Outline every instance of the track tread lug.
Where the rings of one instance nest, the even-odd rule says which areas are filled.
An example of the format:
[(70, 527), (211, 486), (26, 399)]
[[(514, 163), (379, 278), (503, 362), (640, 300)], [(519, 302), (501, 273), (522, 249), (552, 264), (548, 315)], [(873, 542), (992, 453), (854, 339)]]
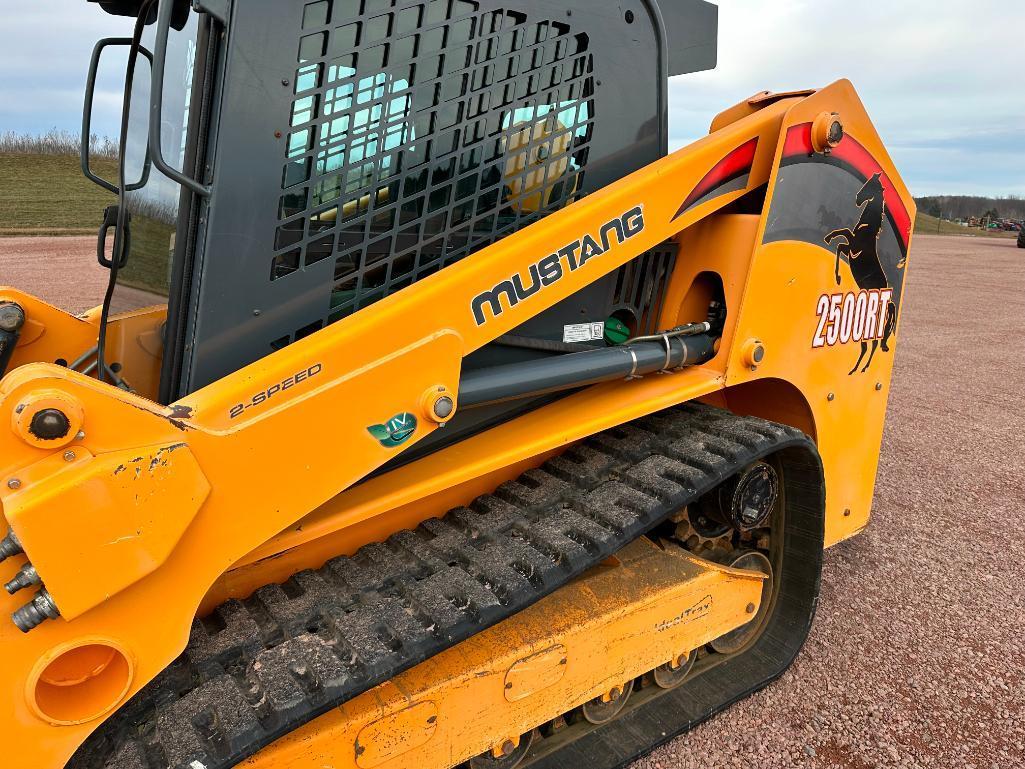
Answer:
[(260, 628), (241, 601), (229, 600), (215, 609), (214, 613), (220, 626), (215, 630), (208, 629), (208, 624), (197, 620), (193, 622), (188, 648), (188, 656), (193, 663), (201, 666), (220, 659), (240, 650), (246, 654), (256, 654), (262, 646), (260, 638)]
[(578, 444), (565, 452), (547, 461), (544, 466), (547, 471), (563, 480), (573, 483), (577, 483), (583, 488), (589, 488), (598, 484), (617, 463), (615, 458), (606, 453), (585, 444)]
[[(188, 769), (194, 760), (209, 766), (243, 749), (247, 743), (262, 736), (262, 730), (251, 707), (242, 694), (234, 680), (229, 676), (221, 676), (208, 682), (165, 709), (157, 716), (156, 732), (171, 769)], [(222, 748), (216, 752), (222, 755), (212, 755), (211, 743), (215, 743)], [(205, 731), (200, 724), (204, 718), (209, 720)]]
[(504, 483), (497, 488), (493, 496), (518, 507), (523, 512), (539, 511), (556, 505), (571, 498), (577, 490), (575, 486), (551, 473), (539, 468), (525, 471), (518, 479)]

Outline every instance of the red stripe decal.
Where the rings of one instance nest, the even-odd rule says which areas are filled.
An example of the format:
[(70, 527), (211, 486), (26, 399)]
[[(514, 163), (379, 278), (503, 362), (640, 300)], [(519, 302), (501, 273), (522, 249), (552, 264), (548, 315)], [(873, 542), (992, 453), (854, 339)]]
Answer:
[(812, 124), (808, 123), (791, 127), (788, 131), (784, 147), (783, 158), (786, 159), (799, 155), (810, 155), (814, 154), (811, 136), (812, 134)]
[[(892, 217), (898, 236), (906, 249), (909, 241), (911, 229), (910, 215), (895, 187), (876, 159), (853, 137), (847, 135), (828, 157), (842, 162), (853, 168), (866, 180), (878, 172), (884, 189), (887, 209)], [(783, 156), (784, 160), (799, 156), (806, 156), (814, 154), (811, 138), (812, 123), (792, 126), (788, 131), (785, 143)]]
[(677, 217), (687, 210), (696, 202), (710, 193), (716, 188), (731, 180), (751, 171), (755, 156), (758, 141), (756, 137), (735, 150), (718, 163), (701, 181), (684, 202), (679, 211)]

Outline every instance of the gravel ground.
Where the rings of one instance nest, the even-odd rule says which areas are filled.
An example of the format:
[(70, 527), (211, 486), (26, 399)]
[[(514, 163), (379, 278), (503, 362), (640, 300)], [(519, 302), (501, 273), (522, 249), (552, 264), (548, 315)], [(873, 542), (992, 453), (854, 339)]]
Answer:
[[(10, 286), (38, 297), (74, 313), (79, 313), (97, 306), (101, 303), (106, 289), (109, 272), (98, 264), (96, 257), (96, 236), (55, 238), (39, 237), (22, 237), (0, 238), (0, 286)], [(119, 287), (114, 296), (113, 311), (118, 312), (164, 302), (147, 292)]]
[[(1025, 536), (1008, 533), (1025, 515), (1022, 396), (1025, 384), (1025, 255), (1012, 240), (917, 236), (914, 247), (872, 523), (864, 534), (827, 552), (820, 610), (809, 643), (791, 670), (780, 681), (636, 764), (634, 769), (768, 769), (790, 767), (857, 769), (928, 767), (947, 769), (1022, 769), (1025, 765), (1025, 589)], [(15, 285), (77, 312), (98, 303), (107, 274), (96, 266), (91, 238), (61, 239), (0, 239), (0, 284)]]
[(1020, 769), (1025, 766), (1025, 539), (1017, 528), (1025, 514), (1025, 413), (1025, 252), (1006, 240), (918, 236), (914, 243), (872, 521), (865, 533), (827, 552), (819, 612), (806, 649), (780, 681), (635, 764), (634, 769), (724, 769), (934, 767), (945, 769)]

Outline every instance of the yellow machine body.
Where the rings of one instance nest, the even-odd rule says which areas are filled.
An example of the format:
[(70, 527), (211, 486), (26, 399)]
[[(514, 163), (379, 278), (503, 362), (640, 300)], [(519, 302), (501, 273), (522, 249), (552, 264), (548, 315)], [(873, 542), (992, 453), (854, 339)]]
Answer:
[[(875, 307), (848, 267), (824, 245), (769, 235), (773, 203), (796, 192), (780, 182), (789, 158), (821, 159), (831, 152), (816, 135), (822, 116), (840, 115), (846, 135), (879, 170), (889, 203), (904, 207), (895, 224), (907, 245), (915, 207), (851, 85), (844, 80), (819, 91), (753, 99), (722, 114), (709, 136), (438, 273), (166, 407), (154, 403), (163, 308), (115, 317), (109, 333), (138, 395), (53, 364), (81, 356), (95, 340), (97, 313), (75, 318), (13, 289), (0, 288), (0, 299), (21, 303), (30, 319), (10, 371), (0, 383), (0, 535), (14, 531), (62, 614), (25, 635), (8, 621), (0, 621), (0, 718), (9, 764), (37, 769), (59, 769), (104, 719), (172, 662), (186, 646), (192, 620), (230, 597), (241, 597), (471, 500), (601, 430), (695, 399), (797, 427), (815, 440), (825, 471), (827, 545), (854, 535), (868, 523), (893, 357), (877, 352), (868, 369), (850, 372), (860, 345), (839, 331), (845, 295), (861, 296), (865, 314)], [(450, 767), (739, 624), (760, 588), (757, 580), (640, 542), (609, 564), (524, 612), (348, 703), (250, 760), (258, 767), (405, 767), (414, 747), (417, 767)], [(667, 239), (681, 248), (658, 327), (672, 329), (706, 306), (711, 286), (720, 282), (729, 313), (716, 356), (706, 364), (664, 374), (592, 386), (358, 485), (397, 453), (368, 434), (368, 425), (413, 412), (419, 425), (410, 446), (443, 427), (432, 406), (442, 391), (458, 401), (463, 357)], [(470, 309), (475, 295), (520, 272), (562, 244), (640, 209), (644, 228), (552, 285), (479, 325)], [(66, 440), (38, 442), (24, 426), (34, 410), (59, 402), (79, 419)], [(749, 157), (731, 184), (690, 200), (723, 162), (745, 147)], [(664, 634), (654, 626), (712, 595), (715, 609)], [(732, 204), (765, 188), (762, 213), (740, 212)], [(22, 555), (0, 565), (0, 579), (7, 582), (26, 560)], [(2, 594), (0, 616), (7, 616), (26, 600)], [(482, 728), (469, 732), (459, 718), (474, 718)], [(578, 660), (600, 654), (603, 664), (589, 667)], [(852, 199), (850, 227), (855, 231), (859, 208)]]

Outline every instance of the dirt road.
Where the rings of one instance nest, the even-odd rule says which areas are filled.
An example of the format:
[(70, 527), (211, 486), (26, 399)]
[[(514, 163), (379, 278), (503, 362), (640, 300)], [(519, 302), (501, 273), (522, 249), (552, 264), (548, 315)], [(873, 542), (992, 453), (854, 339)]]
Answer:
[[(828, 552), (820, 608), (810, 641), (794, 666), (779, 682), (639, 762), (634, 769), (780, 769), (790, 767), (859, 769), (935, 767), (939, 769), (1023, 769), (1025, 760), (1025, 539), (1020, 532), (1025, 510), (1025, 257), (1012, 240), (919, 236), (915, 240), (872, 524), (865, 534)], [(92, 239), (0, 240), (0, 284), (14, 284), (76, 311), (97, 304), (107, 275), (95, 265)]]

